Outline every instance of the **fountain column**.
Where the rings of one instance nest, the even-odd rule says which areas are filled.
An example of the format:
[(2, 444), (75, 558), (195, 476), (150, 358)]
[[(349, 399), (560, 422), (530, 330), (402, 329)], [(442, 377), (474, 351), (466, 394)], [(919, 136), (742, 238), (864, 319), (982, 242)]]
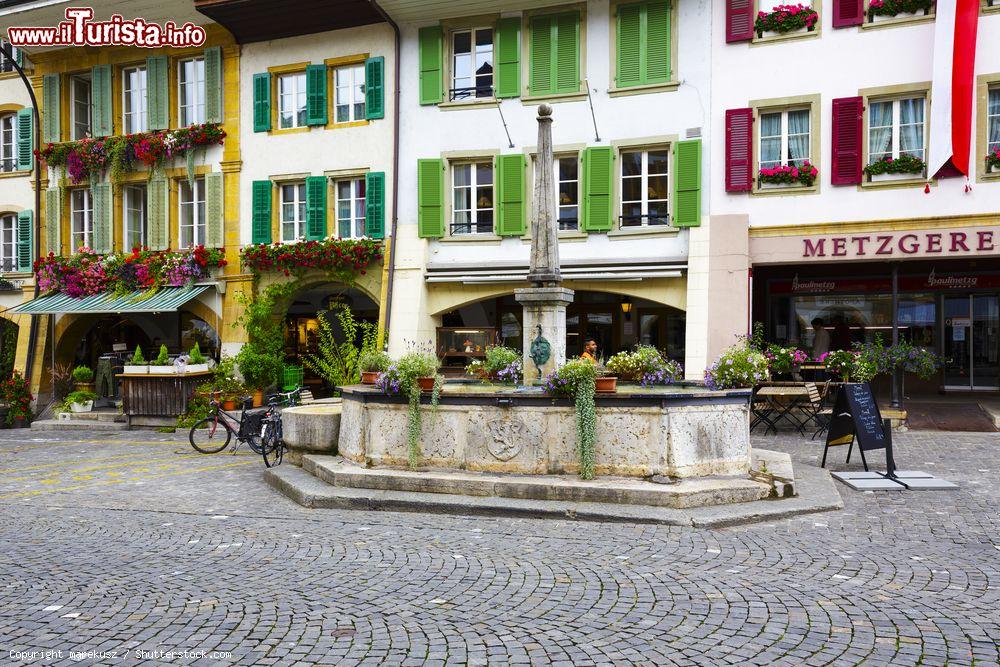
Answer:
[(531, 243), (529, 271), (527, 277), (530, 287), (515, 289), (515, 300), (523, 306), (522, 328), (524, 385), (539, 384), (546, 375), (566, 362), (566, 308), (573, 301), (574, 291), (562, 287), (558, 248), (558, 231), (554, 185), (551, 124), (552, 120), (552, 107), (543, 103), (538, 110), (538, 150), (534, 186), (534, 216), (531, 222)]

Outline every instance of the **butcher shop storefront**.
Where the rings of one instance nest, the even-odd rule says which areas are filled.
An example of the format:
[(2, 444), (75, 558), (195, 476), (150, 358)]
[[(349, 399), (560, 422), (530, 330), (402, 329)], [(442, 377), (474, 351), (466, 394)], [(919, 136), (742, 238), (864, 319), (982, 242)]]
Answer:
[(933, 349), (947, 359), (939, 377), (922, 389), (951, 392), (1000, 392), (1000, 223), (929, 229), (901, 229), (873, 231), (860, 224), (814, 227), (818, 233), (803, 233), (809, 226), (751, 229), (750, 249), (751, 259), (752, 320), (763, 322), (769, 341), (811, 349), (818, 321), (830, 335), (830, 349), (848, 349), (858, 342), (871, 341), (880, 333), (886, 342), (891, 340), (894, 326), (900, 339)]

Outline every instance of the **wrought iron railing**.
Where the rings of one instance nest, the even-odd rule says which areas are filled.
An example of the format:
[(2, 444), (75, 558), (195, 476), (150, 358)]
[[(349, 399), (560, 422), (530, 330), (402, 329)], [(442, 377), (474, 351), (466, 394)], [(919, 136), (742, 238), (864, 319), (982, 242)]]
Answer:
[(494, 226), (492, 221), (489, 222), (463, 223), (452, 222), (450, 226), (450, 232), (451, 236), (478, 234), (492, 234), (494, 231)]
[(493, 97), (494, 94), (492, 85), (482, 86), (451, 88), (449, 91), (449, 101), (458, 101), (473, 98), (486, 98)]
[(652, 215), (647, 214), (635, 216), (619, 216), (620, 224), (621, 227), (627, 227), (648, 226), (669, 226), (670, 223), (669, 216)]

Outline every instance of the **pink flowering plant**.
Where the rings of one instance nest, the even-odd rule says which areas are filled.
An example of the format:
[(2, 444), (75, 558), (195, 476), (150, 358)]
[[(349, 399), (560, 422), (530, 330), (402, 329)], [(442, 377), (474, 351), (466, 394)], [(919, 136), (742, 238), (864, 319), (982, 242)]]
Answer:
[(775, 184), (799, 184), (808, 187), (814, 184), (818, 175), (818, 169), (808, 161), (804, 161), (801, 165), (780, 165), (773, 167), (761, 168), (758, 176), (760, 183)]
[(926, 15), (934, 4), (934, 0), (870, 0), (869, 4), (868, 13), (869, 20), (873, 20), (874, 16), (884, 16), (893, 17), (903, 13), (910, 13), (914, 14), (921, 12)]
[(36, 260), (34, 268), (39, 289), (44, 293), (60, 292), (74, 298), (80, 298), (106, 292), (124, 295), (138, 291), (157, 290), (164, 287), (178, 287), (208, 278), (210, 270), (227, 265), (223, 250), (200, 246), (180, 252), (158, 251), (136, 248), (130, 253), (116, 253), (100, 255), (85, 246), (69, 257), (51, 254)]
[(769, 12), (759, 11), (755, 22), (754, 29), (758, 37), (762, 37), (764, 32), (786, 33), (801, 30), (813, 31), (819, 19), (818, 13), (810, 7), (801, 4), (793, 5), (779, 5)]
[(871, 163), (864, 168), (864, 173), (869, 176), (883, 174), (922, 174), (926, 167), (925, 162), (918, 157), (908, 154), (903, 154), (894, 159), (890, 156), (885, 156)]
[(987, 170), (994, 169), (1000, 170), (1000, 148), (996, 148), (992, 153), (988, 153), (986, 157), (986, 166)]
[(804, 351), (794, 347), (784, 347), (774, 344), (768, 346), (764, 354), (768, 361), (768, 365), (772, 374), (783, 374), (792, 372), (798, 366), (809, 361), (809, 355)]

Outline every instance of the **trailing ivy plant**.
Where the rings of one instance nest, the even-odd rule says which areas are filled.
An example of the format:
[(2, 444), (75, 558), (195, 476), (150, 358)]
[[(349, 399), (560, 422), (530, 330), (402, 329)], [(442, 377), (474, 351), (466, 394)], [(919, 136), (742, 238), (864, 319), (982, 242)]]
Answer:
[(413, 351), (402, 356), (378, 376), (375, 386), (388, 395), (406, 395), (408, 399), (407, 424), (407, 455), (409, 467), (414, 468), (418, 465), (421, 457), (420, 440), (422, 425), (422, 416), (420, 408), (421, 391), (417, 378), (435, 377), (431, 397), (432, 414), (437, 409), (443, 384), (443, 377), (439, 375), (440, 361), (432, 352)]
[(597, 368), (592, 362), (585, 360), (575, 360), (567, 363), (546, 377), (543, 387), (548, 395), (555, 397), (569, 397), (573, 399), (576, 416), (577, 446), (580, 463), (580, 474), (583, 479), (593, 479), (595, 474), (596, 415), (595, 410), (595, 400)]

